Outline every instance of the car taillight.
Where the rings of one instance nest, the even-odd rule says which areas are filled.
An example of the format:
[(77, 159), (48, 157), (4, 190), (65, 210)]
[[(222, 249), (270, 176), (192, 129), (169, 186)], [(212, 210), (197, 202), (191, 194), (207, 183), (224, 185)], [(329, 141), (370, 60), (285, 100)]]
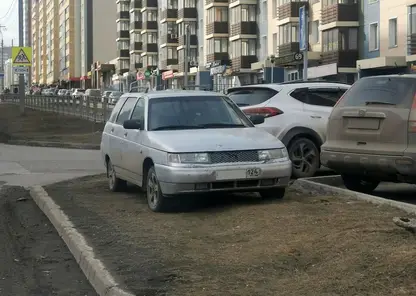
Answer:
[(416, 133), (416, 95), (415, 93), (413, 100), (409, 117), (408, 130), (408, 132), (412, 133)]
[(273, 107), (260, 107), (256, 108), (252, 108), (244, 109), (243, 112), (248, 115), (261, 115), (267, 118), (282, 114), (284, 113), (283, 111), (277, 108)]

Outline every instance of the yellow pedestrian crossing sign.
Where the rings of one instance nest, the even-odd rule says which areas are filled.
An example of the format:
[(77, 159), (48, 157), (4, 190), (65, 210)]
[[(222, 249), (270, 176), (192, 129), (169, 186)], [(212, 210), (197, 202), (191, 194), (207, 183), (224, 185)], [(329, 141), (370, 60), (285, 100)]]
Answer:
[(15, 66), (31, 66), (32, 64), (32, 48), (30, 47), (12, 47), (12, 65)]

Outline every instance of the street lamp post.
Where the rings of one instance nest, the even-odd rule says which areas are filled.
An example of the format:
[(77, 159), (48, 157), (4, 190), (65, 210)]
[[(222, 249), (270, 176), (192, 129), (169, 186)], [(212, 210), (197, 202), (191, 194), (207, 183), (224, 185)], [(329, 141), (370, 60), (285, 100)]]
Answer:
[(271, 70), (271, 83), (274, 83), (274, 66), (276, 58), (275, 55), (271, 55), (269, 59), (272, 65)]

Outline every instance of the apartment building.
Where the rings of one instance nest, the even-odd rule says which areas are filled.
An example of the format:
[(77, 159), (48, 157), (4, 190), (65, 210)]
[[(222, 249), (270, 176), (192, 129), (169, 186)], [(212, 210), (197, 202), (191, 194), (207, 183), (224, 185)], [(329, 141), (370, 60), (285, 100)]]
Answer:
[(416, 73), (416, 0), (398, 0), (394, 1), (382, 0), (363, 0), (364, 22), (364, 35), (365, 41), (362, 47), (363, 56), (362, 60), (357, 61), (357, 67), (361, 77), (375, 75), (405, 73)]

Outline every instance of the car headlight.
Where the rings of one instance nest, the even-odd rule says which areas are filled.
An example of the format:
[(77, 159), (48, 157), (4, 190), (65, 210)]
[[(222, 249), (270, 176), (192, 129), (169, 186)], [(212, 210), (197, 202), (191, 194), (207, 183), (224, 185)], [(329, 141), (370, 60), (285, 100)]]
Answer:
[(204, 163), (208, 163), (210, 162), (209, 157), (207, 153), (177, 153), (173, 154), (168, 154), (168, 162), (170, 163), (181, 164)]
[(260, 150), (258, 152), (258, 156), (260, 161), (279, 160), (287, 160), (288, 158), (288, 153), (286, 148), (280, 148), (280, 149)]

